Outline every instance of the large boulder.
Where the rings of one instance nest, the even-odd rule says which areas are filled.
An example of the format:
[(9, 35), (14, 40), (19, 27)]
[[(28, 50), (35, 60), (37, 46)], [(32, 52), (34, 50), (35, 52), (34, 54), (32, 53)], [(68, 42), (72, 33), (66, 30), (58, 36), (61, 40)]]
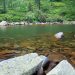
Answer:
[(67, 60), (64, 60), (62, 61), (54, 68), (49, 72), (48, 71), (47, 75), (75, 75), (75, 70)]
[(8, 25), (8, 22), (4, 21), (2, 21), (1, 23), (0, 21), (0, 26), (4, 26)]
[(64, 35), (64, 33), (63, 32), (59, 32), (54, 35), (56, 37), (54, 38), (61, 39)]
[(42, 65), (43, 68), (46, 64), (47, 66), (47, 64), (49, 61), (48, 57), (42, 55), (38, 56), (43, 60)]
[(39, 54), (33, 53), (29, 53), (31, 54), (27, 54), (23, 56), (16, 57), (11, 59), (5, 60), (1, 62), (0, 63), (0, 75), (32, 75), (37, 69), (41, 68), (42, 62), (43, 60), (37, 55)]

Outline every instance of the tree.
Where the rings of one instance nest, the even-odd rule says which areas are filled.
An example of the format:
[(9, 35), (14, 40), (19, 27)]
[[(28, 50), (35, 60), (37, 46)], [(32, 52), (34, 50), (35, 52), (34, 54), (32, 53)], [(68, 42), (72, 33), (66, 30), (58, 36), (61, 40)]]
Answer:
[(6, 0), (0, 0), (0, 13), (6, 13)]
[(71, 20), (75, 20), (75, 0), (64, 0), (65, 6), (65, 10), (67, 14), (67, 17), (71, 19)]
[(66, 8), (66, 10), (69, 12), (67, 13), (71, 12), (75, 12), (75, 0), (64, 0)]
[(8, 8), (13, 9), (13, 2), (15, 1), (11, 0), (8, 0), (7, 4)]
[(40, 10), (40, 6), (41, 4), (40, 0), (35, 0), (35, 2), (39, 10)]
[(48, 1), (55, 2), (61, 2), (63, 0), (50, 0)]
[(3, 12), (6, 13), (6, 0), (3, 0)]

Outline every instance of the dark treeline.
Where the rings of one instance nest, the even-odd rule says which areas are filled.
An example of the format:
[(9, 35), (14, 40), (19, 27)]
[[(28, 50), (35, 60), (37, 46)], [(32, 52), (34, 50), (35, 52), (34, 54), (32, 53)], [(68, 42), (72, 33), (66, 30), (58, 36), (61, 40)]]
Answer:
[(56, 21), (71, 20), (75, 20), (75, 0), (0, 0), (0, 21), (4, 20), (13, 21), (19, 21), (23, 20), (31, 22), (47, 22)]

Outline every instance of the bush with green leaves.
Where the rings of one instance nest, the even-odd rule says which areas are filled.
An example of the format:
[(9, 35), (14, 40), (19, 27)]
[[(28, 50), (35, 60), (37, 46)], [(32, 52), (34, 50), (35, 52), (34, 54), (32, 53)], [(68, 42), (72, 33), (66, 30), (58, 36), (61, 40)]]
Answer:
[[(49, 22), (60, 21), (60, 22), (64, 20), (75, 20), (75, 0), (0, 0), (0, 21), (4, 20), (11, 21), (21, 21), (36, 22), (34, 21), (39, 22)], [(6, 11), (8, 12), (5, 12)]]
[(30, 22), (34, 22), (36, 20), (35, 13), (30, 11), (31, 12), (26, 13), (25, 20)]

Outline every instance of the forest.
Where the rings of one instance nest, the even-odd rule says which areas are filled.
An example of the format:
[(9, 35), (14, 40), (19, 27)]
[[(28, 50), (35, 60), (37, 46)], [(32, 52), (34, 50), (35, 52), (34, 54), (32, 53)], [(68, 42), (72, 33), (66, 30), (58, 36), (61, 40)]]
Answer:
[(4, 20), (12, 22), (10, 21), (22, 21), (37, 22), (61, 22), (66, 20), (70, 21), (74, 21), (75, 19), (75, 0), (0, 0), (0, 21)]

